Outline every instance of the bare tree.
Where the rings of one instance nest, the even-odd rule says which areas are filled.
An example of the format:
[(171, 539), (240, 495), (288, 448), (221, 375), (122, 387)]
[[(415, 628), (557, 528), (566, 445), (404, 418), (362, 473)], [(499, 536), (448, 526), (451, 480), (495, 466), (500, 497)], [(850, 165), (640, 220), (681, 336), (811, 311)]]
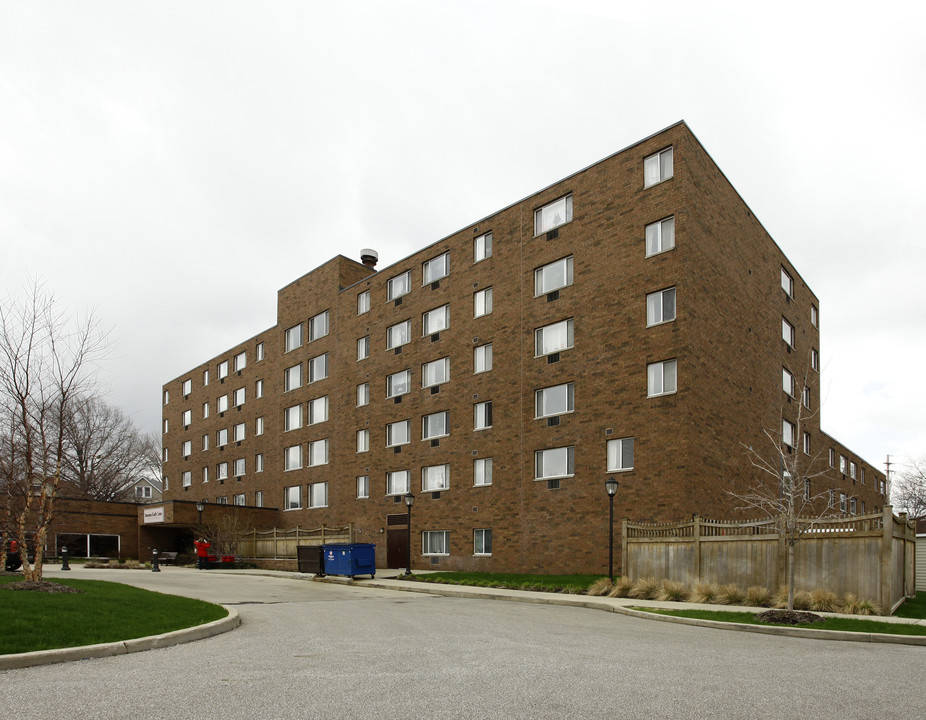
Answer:
[(106, 501), (135, 499), (127, 495), (131, 483), (149, 474), (149, 438), (141, 433), (130, 419), (119, 410), (94, 397), (82, 397), (76, 399), (66, 419), (65, 429), (66, 443), (62, 472), (63, 478), (80, 497)]
[(897, 472), (892, 482), (891, 492), (893, 504), (902, 512), (906, 512), (911, 518), (918, 519), (926, 518), (926, 458), (918, 458), (908, 462), (901, 470)]
[(233, 506), (223, 508), (224, 512), (211, 522), (202, 525), (202, 535), (210, 542), (213, 555), (236, 555), (240, 539), (253, 532), (254, 528), (249, 518), (241, 514), (238, 508)]
[[(828, 474), (826, 462), (822, 452), (811, 455), (803, 452), (802, 444), (805, 424), (818, 413), (807, 408), (804, 394), (808, 392), (808, 367), (799, 388), (792, 378), (791, 401), (783, 407), (779, 417), (780, 428), (763, 430), (764, 442), (761, 448), (746, 446), (748, 458), (754, 475), (740, 486), (727, 492), (738, 501), (737, 510), (753, 513), (776, 520), (787, 548), (788, 584), (788, 610), (794, 610), (794, 550), (799, 541), (825, 518), (837, 515), (838, 511), (832, 507), (830, 488), (814, 491), (818, 484), (815, 480)], [(796, 412), (785, 413), (785, 408), (795, 408)]]
[[(4, 497), (15, 537), (20, 544), (24, 578), (33, 581), (41, 580), (44, 549), (54, 510), (54, 502), (61, 480), (66, 441), (66, 421), (77, 398), (88, 393), (94, 382), (94, 362), (105, 350), (105, 338), (92, 314), (83, 318), (66, 315), (53, 297), (37, 283), (32, 283), (27, 297), (21, 300), (8, 297), (0, 301), (0, 406), (3, 417), (2, 460), (0, 468)], [(33, 547), (35, 554), (34, 566), (30, 562), (28, 549)]]

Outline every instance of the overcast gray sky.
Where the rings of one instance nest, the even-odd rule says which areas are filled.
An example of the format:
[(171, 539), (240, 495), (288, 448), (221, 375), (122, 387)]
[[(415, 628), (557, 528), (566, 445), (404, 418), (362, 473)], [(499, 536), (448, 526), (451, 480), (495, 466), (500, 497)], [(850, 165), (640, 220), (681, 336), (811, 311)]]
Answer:
[(926, 352), (926, 244), (919, 224), (926, 215), (926, 42), (924, 3), (780, 2), (762, 6), (747, 2), (460, 1), (242, 2), (55, 2), (0, 0), (0, 294), (19, 293), (30, 275), (38, 277), (69, 307), (94, 308), (114, 343), (102, 373), (110, 386), (109, 398), (150, 432), (159, 429), (161, 384), (274, 323), (276, 290), (339, 252), (357, 259), (362, 246), (379, 250), (381, 268), (623, 147), (684, 118), (820, 299), (823, 429), (882, 468), (887, 452), (902, 458), (926, 453), (926, 388), (917, 370)]

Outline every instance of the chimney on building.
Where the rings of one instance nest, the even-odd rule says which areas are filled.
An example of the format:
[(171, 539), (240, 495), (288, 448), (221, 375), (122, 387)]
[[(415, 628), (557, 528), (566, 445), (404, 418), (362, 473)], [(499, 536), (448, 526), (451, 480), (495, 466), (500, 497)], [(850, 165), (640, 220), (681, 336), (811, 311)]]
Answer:
[(378, 254), (375, 250), (368, 248), (361, 249), (361, 262), (366, 266), (374, 270), (378, 260)]

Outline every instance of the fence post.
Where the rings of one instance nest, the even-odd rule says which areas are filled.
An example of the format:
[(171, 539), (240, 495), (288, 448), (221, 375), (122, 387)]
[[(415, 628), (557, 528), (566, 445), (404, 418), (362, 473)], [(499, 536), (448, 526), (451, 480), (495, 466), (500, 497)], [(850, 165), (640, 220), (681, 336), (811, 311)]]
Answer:
[(888, 612), (893, 605), (892, 588), (892, 569), (891, 556), (893, 532), (893, 514), (891, 505), (884, 505), (882, 509), (882, 534), (880, 570), (881, 574), (880, 583), (880, 595), (879, 602)]
[(776, 524), (778, 537), (778, 549), (777, 570), (776, 575), (778, 588), (784, 587), (787, 583), (788, 575), (788, 558), (785, 529), (784, 524), (784, 517), (780, 516), (777, 520)]
[(621, 540), (621, 566), (618, 570), (622, 576), (629, 570), (629, 549), (627, 523), (628, 523), (627, 519), (622, 519)]
[(701, 522), (701, 518), (699, 514), (693, 515), (693, 543), (694, 555), (693, 559), (694, 563), (694, 583), (702, 582), (701, 553), (701, 533), (702, 529)]

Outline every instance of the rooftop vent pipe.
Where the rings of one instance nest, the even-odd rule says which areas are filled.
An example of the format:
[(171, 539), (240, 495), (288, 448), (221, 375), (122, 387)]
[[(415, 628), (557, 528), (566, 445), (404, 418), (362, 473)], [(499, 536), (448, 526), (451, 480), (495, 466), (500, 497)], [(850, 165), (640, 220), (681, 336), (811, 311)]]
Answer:
[(367, 248), (361, 249), (361, 262), (366, 266), (372, 269), (375, 268), (378, 261), (378, 254), (375, 250)]

